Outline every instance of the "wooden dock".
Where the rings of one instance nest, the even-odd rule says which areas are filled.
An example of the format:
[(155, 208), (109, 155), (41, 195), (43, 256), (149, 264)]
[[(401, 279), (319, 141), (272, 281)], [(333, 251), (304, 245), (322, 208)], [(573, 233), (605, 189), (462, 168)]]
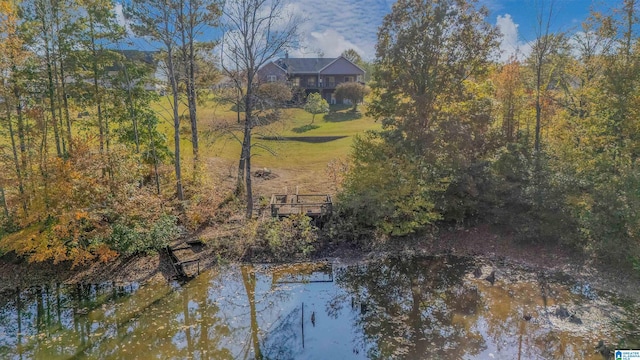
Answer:
[(333, 282), (333, 266), (331, 262), (325, 261), (319, 261), (317, 262), (305, 262), (273, 266), (271, 269), (272, 281), (272, 285), (278, 284), (301, 283), (314, 283)]
[(175, 271), (179, 277), (187, 279), (193, 278), (200, 273), (200, 264), (199, 253), (205, 245), (199, 240), (188, 240), (173, 247), (167, 247), (167, 252), (170, 258)]
[(287, 195), (277, 194), (273, 194), (270, 203), (271, 213), (272, 217), (287, 217), (294, 214), (304, 214), (314, 219), (323, 218), (331, 214), (333, 207), (331, 196), (327, 194), (293, 194)]

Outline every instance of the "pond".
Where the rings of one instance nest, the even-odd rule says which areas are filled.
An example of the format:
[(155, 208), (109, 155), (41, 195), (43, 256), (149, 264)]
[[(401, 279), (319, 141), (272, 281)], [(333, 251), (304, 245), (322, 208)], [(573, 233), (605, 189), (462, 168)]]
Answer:
[(375, 261), (346, 264), (323, 262), (276, 266), (236, 265), (208, 271), (186, 283), (44, 285), (0, 294), (0, 359), (229, 359), (415, 359), (436, 358), (459, 359), (603, 359), (604, 348), (640, 348), (640, 306), (613, 295), (593, 290), (590, 286), (567, 278), (468, 258), (438, 256), (434, 257), (387, 257)]

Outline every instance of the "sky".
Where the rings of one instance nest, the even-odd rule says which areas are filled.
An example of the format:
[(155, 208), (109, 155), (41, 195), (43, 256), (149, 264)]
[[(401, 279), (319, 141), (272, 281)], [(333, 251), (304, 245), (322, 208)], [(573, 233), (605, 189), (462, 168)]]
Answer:
[[(389, 13), (395, 0), (290, 0), (286, 10), (307, 19), (301, 26), (301, 47), (290, 52), (291, 57), (338, 57), (345, 49), (354, 48), (365, 60), (373, 60), (375, 56), (375, 47), (378, 29), (384, 16)], [(537, 17), (542, 4), (546, 5), (545, 14), (548, 10), (549, 4), (553, 2), (553, 15), (550, 22), (551, 32), (562, 31), (572, 33), (580, 31), (581, 22), (586, 19), (592, 6), (602, 11), (623, 0), (478, 0), (479, 4), (487, 7), (489, 11), (487, 21), (499, 28), (502, 34), (499, 58), (504, 61), (517, 52), (521, 57), (527, 55), (530, 48), (529, 43), (535, 40)], [(122, 6), (118, 4), (115, 8), (119, 18), (123, 23)], [(146, 47), (141, 40), (133, 40), (134, 47)]]
[[(375, 56), (375, 47), (377, 32), (384, 16), (391, 11), (394, 0), (299, 0), (292, 3), (292, 11), (301, 14), (308, 19), (303, 26), (302, 42), (306, 44), (305, 48), (293, 52), (290, 56), (313, 57), (320, 53), (327, 57), (337, 56), (347, 48), (354, 48), (366, 59), (372, 60)], [(543, 2), (548, 4), (551, 0), (479, 0), (479, 4), (486, 6), (489, 12), (488, 22), (499, 27), (502, 33), (501, 59), (505, 60), (518, 49), (521, 54), (528, 51), (528, 43), (535, 39), (536, 20), (539, 6)], [(597, 6), (598, 0), (554, 0), (554, 14), (551, 21), (551, 29), (572, 32), (579, 31), (581, 22), (586, 19), (592, 6)]]

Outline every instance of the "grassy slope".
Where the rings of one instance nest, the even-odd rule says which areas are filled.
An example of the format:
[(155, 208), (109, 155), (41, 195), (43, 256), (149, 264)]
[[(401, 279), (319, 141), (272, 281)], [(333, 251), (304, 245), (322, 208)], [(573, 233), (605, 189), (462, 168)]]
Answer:
[[(283, 112), (282, 121), (264, 127), (254, 129), (254, 143), (266, 146), (276, 154), (274, 155), (263, 149), (255, 147), (254, 152), (253, 164), (257, 167), (309, 169), (324, 168), (331, 159), (348, 155), (352, 141), (352, 136), (370, 129), (378, 128), (378, 124), (371, 119), (366, 117), (349, 121), (335, 122), (326, 121), (322, 115), (317, 115), (314, 124), (319, 127), (302, 133), (297, 133), (292, 130), (311, 123), (311, 114), (305, 112), (301, 109), (288, 109)], [(229, 135), (221, 135), (205, 150), (208, 156), (220, 157), (236, 161), (240, 151), (240, 144)], [(336, 136), (347, 136), (346, 138), (320, 143), (312, 143), (297, 141), (282, 141), (262, 140), (257, 137), (262, 136), (269, 136), (294, 137), (298, 136), (311, 137)], [(236, 116), (233, 112), (217, 110), (217, 118), (226, 118)], [(209, 119), (203, 119), (202, 123), (206, 126), (211, 124)]]
[[(305, 191), (330, 191), (326, 174), (327, 163), (336, 158), (345, 158), (349, 154), (354, 135), (362, 133), (367, 130), (380, 128), (380, 124), (365, 115), (353, 116), (346, 107), (334, 107), (329, 115), (316, 115), (314, 124), (317, 128), (300, 133), (293, 130), (311, 123), (312, 115), (299, 108), (285, 109), (281, 120), (272, 124), (254, 129), (254, 144), (252, 169), (269, 168), (279, 177), (266, 184), (257, 181), (257, 193), (266, 193), (287, 187), (301, 186)], [(199, 119), (200, 149), (201, 158), (210, 165), (210, 170), (233, 176), (240, 152), (240, 143), (228, 132), (212, 131), (224, 124), (232, 126), (236, 124), (236, 113), (230, 109), (230, 105), (219, 105), (212, 102), (199, 107), (198, 114)], [(163, 119), (161, 127), (166, 134), (173, 150), (173, 131), (169, 116), (170, 112), (167, 98), (154, 106)], [(316, 143), (298, 141), (264, 140), (259, 136), (278, 137), (309, 137), (344, 136), (344, 138), (326, 142)], [(188, 170), (191, 166), (192, 148), (188, 133), (183, 133), (181, 144), (183, 167)], [(181, 127), (185, 131), (189, 127), (186, 118)], [(241, 131), (235, 131), (232, 133), (241, 139)], [(188, 114), (181, 109), (182, 114)], [(260, 147), (265, 146), (268, 150)]]

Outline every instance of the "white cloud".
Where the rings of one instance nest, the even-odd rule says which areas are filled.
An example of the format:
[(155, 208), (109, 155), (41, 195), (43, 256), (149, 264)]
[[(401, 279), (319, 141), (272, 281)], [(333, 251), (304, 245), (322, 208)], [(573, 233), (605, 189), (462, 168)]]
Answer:
[(126, 29), (128, 35), (133, 35), (133, 32), (128, 23), (124, 15), (122, 3), (117, 2), (114, 7), (113, 10), (115, 14), (116, 18), (116, 21), (118, 24)]
[(377, 30), (384, 16), (391, 11), (392, 0), (300, 0), (295, 2), (295, 12), (300, 12), (307, 20), (302, 27), (302, 49), (291, 53), (295, 56), (316, 56), (319, 50), (326, 56), (336, 56), (348, 48), (355, 48), (364, 59), (373, 59), (375, 55), (375, 46), (377, 39)]
[(362, 55), (367, 53), (358, 45), (346, 39), (343, 35), (332, 29), (328, 29), (323, 31), (311, 31), (303, 40), (303, 48), (293, 51), (291, 55), (295, 57), (302, 57), (311, 55), (316, 56), (321, 53), (326, 57), (337, 57), (345, 50), (352, 48)]
[(520, 59), (527, 57), (531, 51), (531, 44), (519, 40), (519, 36), (518, 29), (519, 25), (514, 22), (510, 14), (505, 14), (504, 16), (500, 15), (497, 16), (496, 24), (501, 34), (499, 50), (499, 55), (500, 61), (505, 62), (509, 60), (513, 55)]
[[(297, 57), (315, 57), (321, 53), (326, 57), (334, 57), (339, 55), (348, 48), (353, 48), (365, 59), (374, 60), (378, 28), (382, 22), (384, 16), (391, 11), (391, 7), (395, 0), (299, 0), (294, 2), (289, 2), (284, 8), (285, 15), (283, 21), (296, 17), (307, 19), (300, 27), (300, 43), (298, 48), (289, 51), (290, 56)], [(496, 25), (499, 29), (501, 34), (498, 58), (502, 61), (507, 61), (512, 55), (522, 59), (529, 55), (531, 48), (531, 43), (520, 40), (519, 25), (515, 23), (511, 15), (507, 13), (497, 16)], [(505, 8), (500, 0), (481, 0), (481, 3), (494, 11)]]

